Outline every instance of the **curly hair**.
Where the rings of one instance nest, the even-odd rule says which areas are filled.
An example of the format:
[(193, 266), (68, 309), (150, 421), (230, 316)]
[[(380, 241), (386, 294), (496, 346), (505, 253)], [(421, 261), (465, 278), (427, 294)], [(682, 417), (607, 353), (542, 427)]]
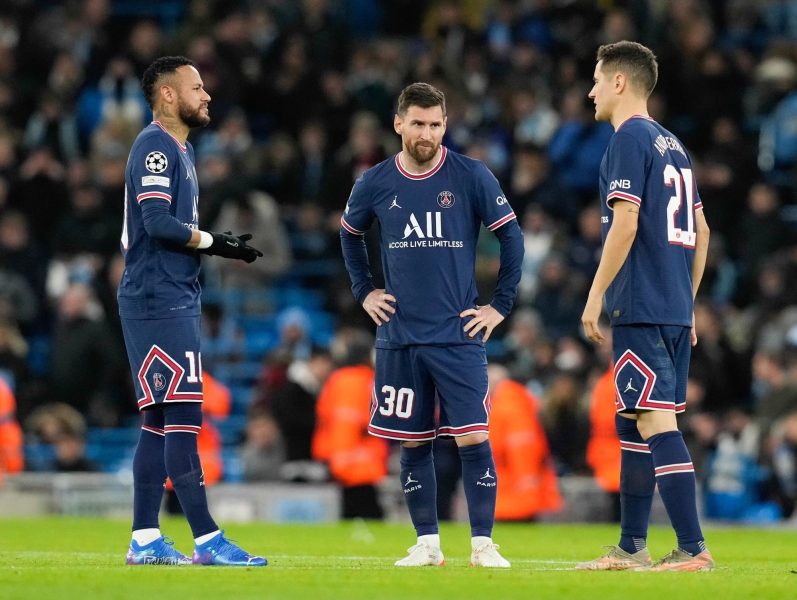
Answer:
[(180, 67), (188, 65), (196, 67), (195, 63), (191, 60), (182, 56), (165, 56), (157, 59), (149, 65), (142, 76), (141, 85), (144, 95), (150, 107), (154, 110), (154, 97), (156, 84), (161, 76), (174, 73)]

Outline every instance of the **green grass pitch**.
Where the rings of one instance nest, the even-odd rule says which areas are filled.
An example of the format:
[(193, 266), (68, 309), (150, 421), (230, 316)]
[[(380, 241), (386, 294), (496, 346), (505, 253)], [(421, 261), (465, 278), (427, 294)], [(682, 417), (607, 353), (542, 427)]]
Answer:
[[(410, 525), (354, 522), (330, 525), (252, 524), (227, 526), (227, 535), (249, 550), (267, 556), (271, 564), (265, 568), (163, 567), (129, 567), (122, 565), (129, 538), (129, 522), (117, 520), (64, 518), (0, 519), (0, 598), (4, 600), (31, 599), (128, 599), (145, 600), (207, 598), (225, 600), (256, 598), (348, 599), (431, 598), (443, 600), (524, 598), (568, 600), (573, 598), (641, 600), (797, 599), (797, 531), (785, 529), (708, 528), (707, 539), (719, 567), (712, 573), (596, 573), (571, 571), (574, 562), (595, 557), (603, 545), (617, 541), (616, 525), (498, 525), (493, 535), (503, 554), (513, 563), (512, 569), (504, 571), (468, 568), (469, 532), (464, 524), (443, 525), (441, 533), (447, 564), (442, 568), (400, 569), (391, 566), (415, 540)], [(184, 520), (163, 520), (162, 529), (176, 539), (176, 547), (190, 554), (191, 538)], [(674, 535), (666, 528), (653, 528), (648, 542), (655, 557), (664, 554), (674, 546)]]

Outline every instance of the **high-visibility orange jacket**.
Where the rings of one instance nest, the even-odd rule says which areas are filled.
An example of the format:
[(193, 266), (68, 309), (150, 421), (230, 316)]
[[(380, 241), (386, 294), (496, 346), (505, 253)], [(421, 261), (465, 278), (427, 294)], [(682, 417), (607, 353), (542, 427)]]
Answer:
[(371, 484), (381, 481), (387, 474), (388, 443), (383, 439), (371, 436), (366, 432), (369, 421), (374, 372), (370, 366), (342, 367), (333, 372), (324, 385), (319, 395), (316, 407), (317, 421), (312, 444), (313, 459), (326, 462), (333, 478), (346, 487)]
[(616, 412), (615, 403), (616, 393), (613, 368), (609, 368), (598, 380), (592, 393), (590, 411), (590, 435), (587, 447), (586, 462), (592, 469), (599, 485), (607, 492), (618, 492), (620, 488), (620, 469), (621, 457), (620, 442), (616, 432), (615, 419)]
[[(197, 439), (198, 451), (203, 470), (205, 486), (210, 486), (220, 481), (223, 475), (223, 462), (221, 454), (222, 443), (220, 433), (214, 424), (213, 419), (223, 420), (229, 415), (231, 403), (231, 392), (226, 386), (204, 371), (202, 375), (203, 389), (203, 397), (202, 410), (205, 417)], [(167, 489), (174, 489), (169, 479), (167, 483)]]
[(563, 503), (558, 488), (556, 473), (551, 462), (549, 448), (543, 427), (538, 418), (538, 400), (522, 385), (511, 380), (505, 380), (497, 384), (491, 395), (492, 408), (490, 414), (490, 440), (494, 457), (498, 482), (496, 509), (496, 520), (519, 520), (531, 518), (542, 512), (553, 512), (561, 509)]
[(12, 390), (4, 380), (0, 378), (0, 478), (3, 473), (16, 473), (22, 471), (24, 467), (23, 438), (21, 429), (16, 419), (16, 402)]

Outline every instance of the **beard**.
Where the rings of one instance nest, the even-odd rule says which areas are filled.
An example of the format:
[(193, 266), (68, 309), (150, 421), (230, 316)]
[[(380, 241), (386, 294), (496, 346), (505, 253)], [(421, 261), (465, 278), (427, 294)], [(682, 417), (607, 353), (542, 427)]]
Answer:
[(419, 142), (414, 144), (405, 143), (405, 148), (409, 154), (417, 164), (421, 165), (427, 163), (435, 157), (442, 143), (423, 144)]
[(178, 103), (178, 117), (190, 128), (206, 127), (210, 122), (210, 116), (202, 113), (202, 105), (194, 109), (184, 103), (180, 100)]

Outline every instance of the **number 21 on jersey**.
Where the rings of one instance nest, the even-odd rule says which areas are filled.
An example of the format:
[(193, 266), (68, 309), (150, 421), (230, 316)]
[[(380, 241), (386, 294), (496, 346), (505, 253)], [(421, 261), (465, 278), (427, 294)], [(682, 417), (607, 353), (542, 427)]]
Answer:
[[(679, 169), (669, 163), (665, 168), (663, 173), (665, 186), (674, 188), (675, 195), (671, 196), (667, 208), (667, 236), (669, 244), (678, 245), (694, 249), (696, 241), (694, 205), (694, 184), (692, 170), (687, 168)], [(686, 212), (686, 230), (679, 227), (679, 215), (684, 208)]]

